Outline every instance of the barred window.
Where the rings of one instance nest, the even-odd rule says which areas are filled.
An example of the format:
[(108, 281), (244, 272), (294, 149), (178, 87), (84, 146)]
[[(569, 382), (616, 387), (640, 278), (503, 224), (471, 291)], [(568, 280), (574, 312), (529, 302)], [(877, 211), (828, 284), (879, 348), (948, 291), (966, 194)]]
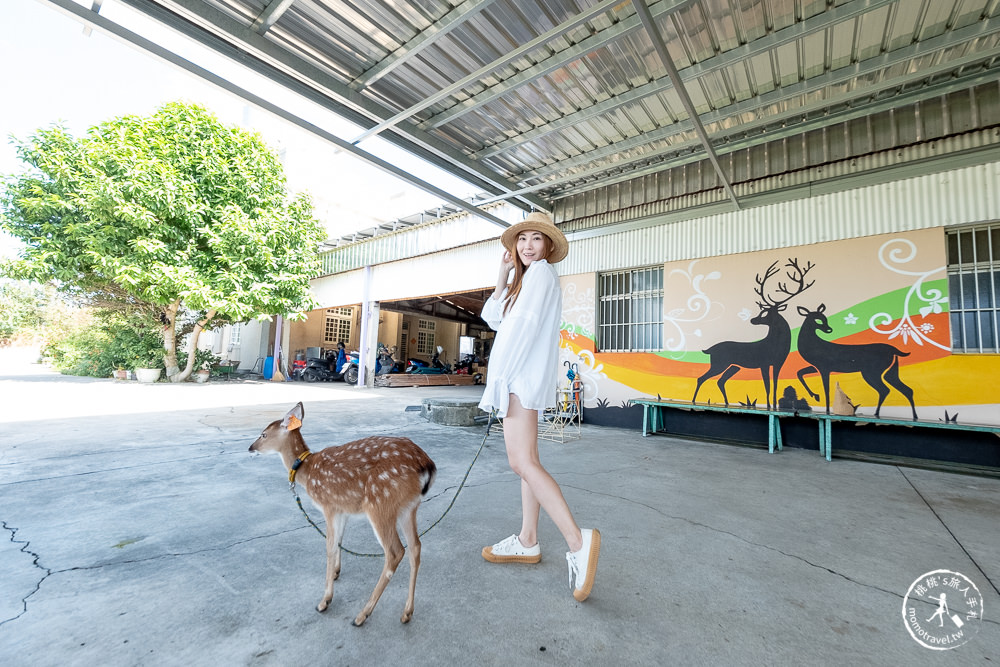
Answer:
[(229, 342), (230, 346), (240, 345), (241, 341), (241, 336), (243, 328), (246, 325), (242, 323), (235, 323), (230, 328), (230, 333)]
[(1000, 353), (1000, 221), (988, 224), (947, 231), (948, 269), (952, 347), (954, 352), (983, 353)]
[(353, 308), (347, 307), (342, 308), (334, 308), (326, 310), (326, 315), (324, 333), (324, 344), (335, 344), (341, 341), (347, 343), (351, 337), (351, 328), (353, 320)]
[(662, 349), (663, 325), (663, 267), (654, 267), (604, 273), (598, 275), (599, 320), (598, 325), (598, 349), (607, 352), (655, 351)]
[(432, 320), (426, 320), (418, 319), (417, 346), (416, 353), (422, 355), (433, 355), (436, 350), (435, 345), (435, 336), (434, 331), (436, 327), (436, 322)]

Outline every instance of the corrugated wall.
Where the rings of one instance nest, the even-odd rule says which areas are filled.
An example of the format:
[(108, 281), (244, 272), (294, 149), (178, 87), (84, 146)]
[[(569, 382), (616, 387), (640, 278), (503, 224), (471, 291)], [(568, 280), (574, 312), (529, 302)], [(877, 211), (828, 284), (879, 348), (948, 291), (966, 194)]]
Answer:
[(804, 245), (813, 243), (917, 229), (1000, 219), (1000, 161), (986, 164), (806, 198), (685, 220), (657, 222), (655, 217), (643, 222), (643, 227), (597, 236), (571, 238), (570, 255), (558, 266), (561, 274), (584, 273), (688, 259)]
[[(647, 219), (640, 227), (586, 237), (581, 233), (571, 234), (570, 255), (556, 267), (561, 275), (567, 275), (642, 266), (672, 261), (796, 246), (871, 235), (1000, 219), (1000, 161), (742, 210), (677, 221)], [(501, 250), (496, 238), (453, 249), (373, 266), (371, 297), (378, 301), (479, 289), (494, 285)], [(313, 280), (314, 291), (323, 306), (334, 306), (360, 303), (363, 290), (362, 270), (355, 270)]]

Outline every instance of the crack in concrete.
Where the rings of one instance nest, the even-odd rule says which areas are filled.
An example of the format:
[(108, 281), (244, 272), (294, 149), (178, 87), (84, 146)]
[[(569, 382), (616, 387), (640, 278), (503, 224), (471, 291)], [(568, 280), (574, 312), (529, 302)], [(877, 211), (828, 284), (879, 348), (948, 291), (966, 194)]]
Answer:
[(19, 528), (9, 526), (5, 521), (0, 521), (3, 529), (10, 532), (10, 542), (14, 544), (21, 544), (19, 551), (32, 557), (32, 566), (44, 572), (44, 576), (39, 579), (32, 591), (22, 598), (22, 611), (11, 618), (0, 620), (0, 627), (9, 622), (15, 621), (27, 613), (28, 607), (28, 599), (40, 590), (41, 585), (47, 578), (53, 574), (53, 571), (39, 564), (40, 556), (38, 553), (29, 550), (30, 541), (24, 541), (16, 539), (16, 534)]
[(944, 528), (955, 542), (962, 550), (980, 573), (999, 596), (1000, 590), (997, 586), (984, 571), (980, 565), (976, 560), (969, 552), (935, 509), (918, 489), (914, 483), (898, 465), (896, 468), (914, 491)]
[(31, 592), (22, 599), (22, 611), (11, 618), (0, 620), (0, 627), (7, 623), (18, 620), (28, 612), (28, 600), (38, 592), (47, 578), (55, 575), (75, 572), (99, 570), (111, 567), (141, 563), (164, 559), (199, 555), (205, 553), (223, 551), (258, 540), (268, 539), (299, 531), (310, 526), (302, 526), (266, 535), (260, 535), (245, 539), (236, 541), (226, 545), (206, 548), (185, 552), (174, 552), (141, 558), (114, 561), (88, 566), (78, 566), (54, 570), (39, 565), (40, 555), (27, 549), (30, 543), (14, 539), (18, 528), (9, 527), (6, 522), (0, 522), (4, 529), (11, 532), (11, 542), (24, 545), (19, 550), (33, 557), (33, 566), (44, 573)]
[(856, 585), (886, 593), (902, 600), (905, 596), (893, 591), (855, 580), (848, 576), (823, 565), (815, 563), (800, 555), (788, 553), (770, 545), (755, 542), (735, 533), (693, 520), (687, 517), (672, 515), (646, 503), (623, 497), (569, 485), (561, 485), (566, 487), (589, 493), (619, 500), (646, 508), (666, 518), (683, 522), (693, 526), (731, 537), (752, 546), (781, 554), (783, 556), (797, 560), (814, 568), (822, 570)]

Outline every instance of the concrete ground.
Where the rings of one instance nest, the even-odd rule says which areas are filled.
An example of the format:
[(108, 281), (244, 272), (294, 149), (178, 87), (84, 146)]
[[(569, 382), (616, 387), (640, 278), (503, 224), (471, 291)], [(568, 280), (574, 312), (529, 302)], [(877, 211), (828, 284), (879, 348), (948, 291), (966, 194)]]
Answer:
[[(439, 475), (418, 515), (422, 530), (446, 510), (485, 434), (485, 428), (439, 426), (406, 409), (427, 397), (477, 397), (481, 387), (356, 389), (341, 384), (239, 383), (152, 385), (58, 376), (6, 352), (0, 358), (0, 665), (342, 665), (539, 664), (822, 665), (829, 664), (984, 665), (1000, 663), (1000, 480), (842, 460), (826, 463), (818, 453), (792, 449), (771, 456), (765, 451), (585, 425), (581, 441), (542, 444), (542, 456), (582, 526), (598, 526), (605, 539), (592, 598), (579, 604), (570, 595), (562, 538), (544, 515), (539, 531), (544, 557), (539, 565), (494, 565), (482, 560), (479, 550), (519, 529), (519, 481), (507, 467), (501, 436), (492, 434), (451, 512), (425, 538), (413, 622), (400, 625), (409, 569), (403, 564), (365, 627), (351, 626), (381, 571), (381, 559), (345, 555), (331, 608), (322, 615), (314, 609), (323, 591), (324, 542), (297, 510), (278, 456), (251, 457), (246, 449), (264, 426), (301, 400), (305, 406), (304, 435), (313, 450), (371, 434), (406, 435), (436, 460)], [(909, 636), (902, 607), (912, 583), (934, 569), (961, 573), (979, 588), (986, 620), (965, 622), (967, 643), (952, 650), (929, 650)], [(379, 550), (365, 520), (351, 519), (344, 545), (358, 552)], [(935, 605), (914, 602), (921, 619), (933, 616)], [(951, 613), (963, 611), (960, 593), (953, 592)]]

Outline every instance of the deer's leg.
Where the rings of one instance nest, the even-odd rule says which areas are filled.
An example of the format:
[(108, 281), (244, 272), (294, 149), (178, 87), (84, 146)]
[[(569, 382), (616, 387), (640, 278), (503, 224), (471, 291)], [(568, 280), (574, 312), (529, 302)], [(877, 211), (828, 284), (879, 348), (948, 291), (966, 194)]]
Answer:
[(831, 399), (829, 386), (830, 384), (830, 373), (828, 372), (825, 373), (821, 372), (821, 381), (826, 400), (826, 414), (830, 414), (830, 405)]
[(918, 419), (913, 398), (914, 393), (912, 389), (901, 380), (899, 376), (899, 367), (898, 357), (894, 357), (893, 362), (884, 375), (885, 380), (893, 387), (900, 391), (908, 400), (910, 404), (914, 422)]
[(717, 382), (717, 384), (722, 394), (726, 406), (728, 407), (728, 398), (725, 389), (725, 383), (734, 375), (740, 371), (740, 367), (736, 365), (730, 365), (720, 377)]
[(402, 623), (408, 623), (413, 617), (416, 581), (420, 564), (421, 544), (417, 528), (417, 511), (419, 507), (419, 500), (415, 500), (411, 509), (404, 510), (402, 521), (402, 528), (406, 539), (410, 570), (408, 597), (401, 620)]
[(720, 371), (715, 368), (714, 366), (710, 366), (709, 370), (699, 377), (696, 383), (696, 388), (694, 394), (692, 398), (692, 403), (695, 403), (700, 388), (705, 381), (710, 378), (718, 374)]
[(770, 402), (769, 409), (770, 409), (772, 405), (775, 410), (778, 408), (778, 395), (779, 393), (778, 388), (780, 372), (783, 366), (784, 360), (771, 366), (771, 375), (772, 379), (771, 381), (772, 401)]
[(370, 520), (385, 554), (384, 568), (368, 601), (353, 623), (359, 627), (365, 622), (372, 612), (403, 557), (404, 549), (395, 526), (395, 515), (377, 518), (369, 515)]
[(328, 608), (333, 596), (334, 581), (339, 577), (341, 562), (340, 546), (342, 542), (347, 516), (343, 514), (327, 514), (327, 535), (326, 539), (327, 561), (326, 581), (324, 595), (317, 607), (317, 611), (322, 612)]
[(878, 394), (878, 402), (874, 414), (875, 418), (879, 416), (880, 409), (885, 400), (890, 392), (889, 388), (883, 380), (881, 373), (885, 371), (875, 372), (871, 370), (862, 370), (862, 377)]
[(771, 383), (770, 366), (763, 366), (760, 370), (765, 389), (765, 393), (767, 409), (771, 409)]
[(807, 383), (804, 376), (811, 373), (817, 373), (818, 371), (815, 366), (810, 365), (801, 369), (797, 373), (797, 377), (804, 388), (813, 400), (819, 401), (820, 397), (817, 393), (813, 392)]

